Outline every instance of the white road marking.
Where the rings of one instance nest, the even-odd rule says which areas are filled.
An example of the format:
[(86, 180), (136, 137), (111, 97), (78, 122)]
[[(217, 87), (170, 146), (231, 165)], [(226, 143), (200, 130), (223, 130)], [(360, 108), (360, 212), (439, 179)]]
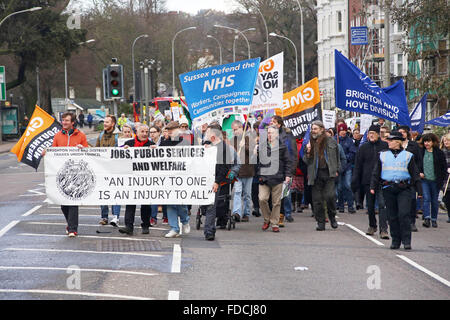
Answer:
[(169, 291), (168, 294), (168, 300), (179, 300), (179, 293), (181, 292), (177, 291)]
[(42, 207), (42, 205), (37, 205), (39, 206), (36, 206), (30, 210), (28, 211), (24, 214), (21, 216), (25, 217), (30, 215)]
[(0, 231), (0, 237), (1, 237), (16, 225), (21, 221), (18, 220), (14, 220), (16, 221), (13, 221), (6, 226), (2, 229)]
[(364, 237), (368, 239), (373, 242), (379, 246), (383, 246), (385, 245), (381, 242), (377, 240), (372, 237), (367, 235), (362, 231), (350, 224), (344, 223), (340, 223), (338, 224), (344, 225), (355, 231)]
[(136, 256), (153, 257), (162, 257), (162, 255), (152, 254), (141, 253), (127, 252), (114, 252), (100, 251), (78, 250), (72, 250), (54, 249), (50, 249), (28, 248), (4, 248), (6, 249), (2, 249), (2, 251), (25, 251), (46, 252), (68, 253), (75, 253), (96, 254), (102, 254), (123, 255), (132, 255)]
[(432, 272), (420, 265), (410, 259), (405, 256), (401, 255), (395, 255), (398, 257), (409, 264), (423, 272), (442, 283), (447, 286), (450, 287), (450, 281), (447, 280)]
[[(128, 237), (122, 237), (102, 236), (96, 236), (82, 235), (78, 235), (77, 238), (81, 238), (102, 239), (111, 239), (118, 240), (133, 241), (137, 241), (152, 242), (156, 240), (140, 238), (132, 237), (134, 238)], [(26, 236), (47, 237), (67, 237), (67, 235), (44, 234), (23, 233), (20, 233), (19, 236)]]
[(174, 273), (180, 273), (181, 269), (181, 248), (179, 244), (174, 244), (173, 253), (172, 263), (171, 272)]
[[(44, 222), (26, 222), (26, 224), (45, 225), (56, 225), (67, 226), (67, 223), (62, 223)], [(113, 228), (113, 226), (109, 225), (101, 226), (103, 225), (95, 224), (80, 224), (77, 226), (96, 227), (108, 227)], [(168, 231), (170, 230), (166, 228), (150, 227), (151, 230), (157, 230)], [(140, 229), (141, 227), (136, 226), (135, 228)]]
[[(148, 273), (129, 271), (118, 270), (106, 269), (76, 269), (85, 272), (92, 272), (113, 273), (121, 273), (134, 275), (153, 276), (157, 275), (159, 274), (153, 273)], [(66, 271), (69, 269), (68, 268), (46, 267), (26, 267), (4, 266), (0, 266), (0, 270), (47, 270), (62, 271)]]
[(116, 298), (120, 299), (143, 300), (153, 300), (152, 298), (140, 297), (120, 295), (111, 294), (97, 293), (77, 291), (70, 291), (48, 290), (36, 290), (34, 289), (30, 290), (8, 289), (0, 289), (0, 293), (30, 293), (43, 294), (66, 295), (71, 295), (88, 296), (93, 297)]

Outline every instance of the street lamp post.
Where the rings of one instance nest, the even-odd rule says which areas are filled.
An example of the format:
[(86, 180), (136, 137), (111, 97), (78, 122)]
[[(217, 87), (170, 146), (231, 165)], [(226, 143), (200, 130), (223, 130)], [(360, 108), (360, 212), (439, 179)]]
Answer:
[[(233, 63), (235, 60), (235, 43), (239, 36), (237, 34), (234, 38), (233, 45)], [(257, 29), (253, 28), (251, 28), (241, 31), (242, 35), (245, 32), (250, 31), (254, 31)], [(248, 45), (249, 54), (248, 52), (248, 56), (249, 60), (251, 58), (250, 55), (250, 48)], [(249, 44), (248, 40), (247, 43), (248, 44)]]
[(172, 40), (172, 95), (175, 96), (175, 90), (176, 92), (175, 85), (175, 71), (174, 54), (174, 45), (175, 39), (177, 36), (179, 34), (184, 31), (188, 30), (197, 29), (197, 27), (189, 27), (178, 31), (174, 36)]
[[(32, 8), (31, 8), (14, 12), (8, 15), (0, 21), (0, 27), (4, 22), (4, 21), (11, 17), (12, 16), (22, 13), (29, 12), (37, 11), (42, 9), (42, 7), (34, 7)], [(0, 110), (0, 145), (2, 142), (2, 121), (1, 116), (2, 118), (1, 112), (1, 108)], [(38, 98), (39, 96), (39, 90), (38, 92)], [(37, 79), (39, 79), (38, 77), (37, 75)]]
[[(248, 57), (250, 60), (250, 46), (247, 38), (242, 31), (239, 31), (238, 29), (230, 27), (219, 25), (214, 25), (214, 27), (219, 28), (223, 28), (227, 29), (232, 30), (242, 35), (245, 40), (247, 44), (248, 50)], [(234, 52), (233, 50), (233, 62), (235, 62)], [(255, 29), (253, 28), (252, 28), (250, 29)]]
[[(68, 99), (68, 84), (67, 67), (67, 59), (66, 57), (64, 61), (65, 75), (65, 105), (67, 109)], [(81, 45), (93, 42), (95, 42), (95, 39), (89, 39), (91, 40), (86, 40), (88, 41), (78, 43), (78, 45), (82, 46)]]
[(295, 60), (296, 78), (296, 87), (300, 86), (299, 85), (298, 80), (298, 64), (297, 53), (297, 49), (294, 42), (290, 39), (284, 36), (276, 34), (272, 32), (272, 33), (269, 34), (270, 36), (279, 37), (287, 40), (293, 45), (295, 53)]
[(263, 21), (265, 27), (266, 35), (266, 55), (267, 55), (266, 59), (270, 58), (269, 57), (269, 35), (266, 21), (263, 15), (257, 6), (255, 5), (256, 10), (257, 10), (261, 17)]
[(220, 62), (219, 64), (221, 65), (222, 63), (222, 48), (221, 44), (218, 39), (210, 35), (207, 35), (207, 38), (211, 38), (215, 40), (218, 44), (219, 46)]
[(132, 52), (131, 50), (132, 56), (132, 65), (133, 83), (133, 88), (134, 92), (133, 97), (133, 101), (136, 101), (136, 89), (135, 72), (135, 64), (134, 51), (134, 47), (138, 39), (142, 38), (143, 37), (147, 38), (149, 36), (146, 34), (144, 34), (139, 36), (133, 41), (132, 48)]
[(301, 19), (301, 56), (302, 74), (302, 84), (305, 83), (305, 79), (304, 62), (304, 41), (303, 22), (303, 11), (301, 6), (299, 0), (296, 0), (298, 5), (300, 9)]

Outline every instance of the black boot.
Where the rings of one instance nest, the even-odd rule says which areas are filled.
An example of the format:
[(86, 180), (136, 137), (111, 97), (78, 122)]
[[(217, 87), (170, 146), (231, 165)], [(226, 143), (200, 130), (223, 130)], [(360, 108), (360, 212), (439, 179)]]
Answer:
[(319, 231), (324, 231), (325, 229), (325, 223), (323, 222), (318, 222), (317, 225), (316, 230)]

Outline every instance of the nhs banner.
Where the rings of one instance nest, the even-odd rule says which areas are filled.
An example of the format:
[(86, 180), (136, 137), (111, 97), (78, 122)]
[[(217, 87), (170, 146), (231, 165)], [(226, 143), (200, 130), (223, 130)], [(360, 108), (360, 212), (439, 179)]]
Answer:
[(415, 107), (411, 113), (410, 115), (411, 123), (411, 127), (412, 131), (415, 131), (421, 134), (423, 133), (425, 124), (425, 115), (427, 98), (427, 94), (426, 92), (419, 102)]
[(250, 105), (252, 102), (256, 79), (260, 62), (260, 58), (251, 59), (223, 65), (211, 67), (190, 72), (179, 75), (179, 77), (186, 100), (190, 114), (193, 120), (200, 117), (205, 116), (209, 113), (213, 118), (218, 109), (230, 106), (237, 106)]
[(341, 109), (359, 113), (369, 114), (404, 125), (410, 126), (410, 120), (403, 80), (399, 80), (394, 84), (386, 88), (381, 88), (337, 50), (335, 50), (335, 90), (336, 106)]

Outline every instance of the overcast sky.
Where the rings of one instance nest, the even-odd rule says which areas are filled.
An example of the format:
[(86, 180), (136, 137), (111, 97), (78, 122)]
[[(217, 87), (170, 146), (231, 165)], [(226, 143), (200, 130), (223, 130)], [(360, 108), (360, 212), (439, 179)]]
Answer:
[(237, 7), (233, 0), (166, 0), (166, 7), (168, 11), (183, 11), (192, 14), (196, 14), (199, 10), (204, 9), (214, 9), (218, 11), (224, 11), (228, 13), (233, 11)]

